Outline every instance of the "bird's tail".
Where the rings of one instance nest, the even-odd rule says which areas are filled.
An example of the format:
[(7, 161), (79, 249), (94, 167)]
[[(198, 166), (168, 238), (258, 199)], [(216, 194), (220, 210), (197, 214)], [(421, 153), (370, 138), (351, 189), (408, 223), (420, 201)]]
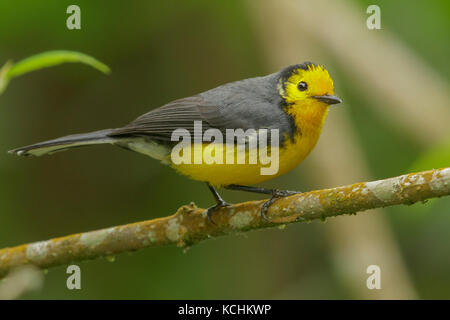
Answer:
[(107, 136), (109, 133), (113, 131), (113, 129), (105, 129), (107, 130), (102, 130), (88, 133), (71, 135), (62, 137), (52, 140), (46, 141), (8, 151), (9, 153), (14, 154), (21, 156), (40, 156), (66, 150), (72, 148), (83, 146), (101, 144), (113, 143), (118, 139)]

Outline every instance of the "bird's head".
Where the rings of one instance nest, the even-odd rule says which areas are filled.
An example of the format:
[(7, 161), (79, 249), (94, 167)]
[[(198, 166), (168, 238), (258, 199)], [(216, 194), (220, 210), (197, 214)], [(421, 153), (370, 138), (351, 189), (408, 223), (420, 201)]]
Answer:
[(316, 101), (321, 102), (327, 105), (341, 103), (342, 101), (340, 98), (334, 95), (334, 88), (333, 81), (328, 72), (323, 66), (314, 64), (310, 62), (305, 62), (305, 63), (287, 67), (280, 72), (280, 77), (278, 85), (278, 89), (281, 96), (287, 104), (290, 104), (305, 101)]

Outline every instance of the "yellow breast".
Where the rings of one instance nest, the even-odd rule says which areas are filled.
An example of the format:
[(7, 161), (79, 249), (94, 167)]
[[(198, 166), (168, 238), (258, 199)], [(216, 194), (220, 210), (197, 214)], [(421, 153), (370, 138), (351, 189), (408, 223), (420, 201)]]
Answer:
[[(249, 156), (248, 151), (242, 156), (245, 157), (245, 164), (226, 164), (227, 163), (219, 164), (216, 163), (208, 164), (203, 161), (197, 164), (193, 163), (187, 164), (186, 163), (178, 164), (171, 163), (172, 167), (179, 172), (195, 180), (207, 182), (215, 186), (222, 186), (232, 184), (250, 185), (259, 183), (287, 173), (301, 163), (316, 145), (329, 107), (324, 103), (315, 101), (304, 103), (300, 106), (293, 104), (286, 111), (294, 118), (297, 130), (293, 138), (286, 141), (278, 150), (278, 170), (273, 174), (265, 175), (261, 174), (261, 168), (268, 168), (268, 164), (263, 164), (259, 161), (254, 164), (249, 164)], [(222, 153), (225, 160), (227, 151), (224, 146), (216, 146), (215, 152)], [(201, 147), (203, 152), (207, 149), (209, 144), (203, 144)], [(238, 153), (234, 148), (236, 158)]]

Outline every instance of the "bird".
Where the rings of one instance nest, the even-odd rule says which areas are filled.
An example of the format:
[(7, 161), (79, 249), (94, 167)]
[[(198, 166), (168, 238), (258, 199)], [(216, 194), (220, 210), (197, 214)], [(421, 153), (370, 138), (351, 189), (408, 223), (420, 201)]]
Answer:
[[(217, 209), (232, 205), (223, 200), (216, 188), (222, 188), (270, 195), (269, 199), (262, 204), (261, 211), (262, 219), (267, 220), (267, 209), (279, 199), (297, 193), (296, 191), (264, 188), (254, 185), (284, 174), (292, 170), (303, 161), (314, 148), (320, 136), (330, 105), (338, 104), (343, 101), (334, 94), (334, 83), (327, 69), (322, 65), (310, 62), (291, 65), (271, 74), (227, 83), (195, 95), (175, 100), (144, 114), (122, 127), (66, 136), (11, 150), (9, 153), (21, 156), (40, 156), (78, 147), (105, 144), (110, 144), (146, 155), (170, 166), (178, 172), (192, 179), (206, 183), (217, 203), (207, 209), (207, 217), (213, 224), (212, 215)], [(251, 152), (257, 149), (261, 151), (263, 147), (275, 162), (273, 173), (262, 175), (262, 169), (268, 166), (256, 152), (256, 160), (251, 161)], [(221, 134), (227, 136), (230, 131), (251, 132), (238, 139), (235, 135), (226, 143), (216, 137)], [(186, 134), (188, 142), (195, 142), (180, 149), (180, 139), (174, 141), (175, 132)], [(208, 150), (214, 159), (225, 158), (232, 151), (229, 161), (206, 162), (205, 153)], [(174, 153), (186, 160), (195, 159), (197, 150), (200, 155), (200, 161), (175, 161)], [(229, 141), (236, 144), (237, 140), (248, 144), (241, 148), (234, 145), (227, 150)], [(261, 145), (262, 137), (276, 143)], [(241, 156), (242, 162), (236, 161)], [(205, 141), (207, 133), (209, 141)]]

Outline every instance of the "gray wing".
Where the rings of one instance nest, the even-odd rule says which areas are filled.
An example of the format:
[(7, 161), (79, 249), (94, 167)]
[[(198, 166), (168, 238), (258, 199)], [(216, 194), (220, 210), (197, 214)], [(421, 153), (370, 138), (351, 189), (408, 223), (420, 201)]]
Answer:
[(171, 141), (171, 136), (173, 131), (179, 128), (186, 128), (192, 135), (194, 131), (194, 121), (202, 121), (203, 131), (212, 127), (207, 120), (207, 116), (217, 111), (217, 107), (209, 104), (205, 100), (199, 96), (193, 96), (174, 101), (154, 110), (142, 115), (124, 127), (113, 130), (109, 135), (113, 137), (124, 136), (145, 136), (153, 139), (165, 141)]
[(176, 100), (141, 116), (124, 127), (113, 130), (109, 135), (114, 137), (121, 136), (143, 136), (162, 141), (171, 141), (172, 132), (179, 128), (187, 129), (193, 137), (194, 131), (194, 121), (202, 121), (202, 132), (211, 128), (219, 129), (224, 135), (227, 129), (247, 129), (276, 128), (280, 129), (280, 138), (283, 139), (285, 132), (291, 133), (294, 129), (292, 119), (282, 110), (280, 96), (268, 90), (275, 90), (276, 86), (268, 85), (264, 78), (253, 78), (227, 84), (194, 96)]

